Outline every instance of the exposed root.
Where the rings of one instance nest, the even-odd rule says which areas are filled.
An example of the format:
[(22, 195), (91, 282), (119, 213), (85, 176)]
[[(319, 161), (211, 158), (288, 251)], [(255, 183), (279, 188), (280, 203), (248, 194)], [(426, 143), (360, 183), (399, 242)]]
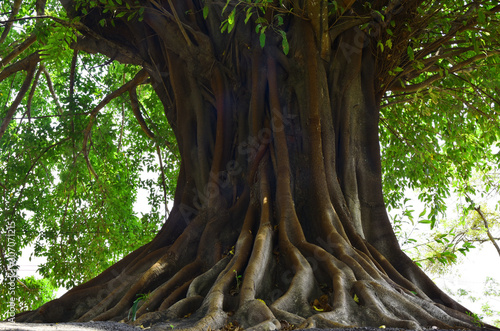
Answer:
[(217, 330), (232, 322), (248, 330), (273, 330), (282, 328), (282, 322), (302, 328), (327, 328), (365, 326), (377, 327), (382, 326), (413, 329), (436, 326), (440, 328), (460, 327), (472, 328), (466, 316), (454, 316), (424, 296), (398, 285), (373, 263), (367, 255), (351, 248), (342, 237), (336, 237), (336, 242), (326, 247), (298, 239), (304, 236), (300, 231), (289, 237), (299, 220), (292, 217), (283, 218), (277, 234), (269, 220), (268, 183), (263, 178), (259, 184), (261, 195), (258, 204), (251, 204), (245, 216), (241, 232), (234, 248), (234, 254), (228, 254), (201, 274), (203, 261), (196, 259), (175, 271), (167, 270), (175, 265), (165, 255), (140, 276), (130, 277), (130, 283), (115, 288), (94, 308), (82, 315), (81, 319), (95, 318), (122, 319), (126, 320), (135, 296), (154, 285), (149, 298), (140, 304), (134, 325), (151, 326), (158, 330), (179, 329), (184, 330)]

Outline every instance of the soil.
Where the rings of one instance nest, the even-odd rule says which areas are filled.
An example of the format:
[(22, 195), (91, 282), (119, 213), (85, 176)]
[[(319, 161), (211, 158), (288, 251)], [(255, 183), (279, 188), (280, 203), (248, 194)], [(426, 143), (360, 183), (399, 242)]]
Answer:
[[(141, 328), (122, 323), (105, 321), (91, 321), (93, 322), (79, 323), (22, 323), (0, 322), (0, 331), (77, 331), (98, 331), (102, 330), (111, 331), (131, 331), (146, 330)], [(354, 328), (322, 329), (308, 329), (308, 331), (382, 331), (411, 331), (398, 328), (381, 328), (363, 327), (361, 328)], [(447, 330), (429, 329), (429, 331), (445, 331)]]
[(6, 330), (13, 331), (45, 331), (43, 330), (52, 331), (90, 331), (98, 330), (115, 331), (133, 331), (142, 330), (141, 328), (128, 325), (124, 323), (101, 321), (93, 321), (95, 322), (77, 323), (20, 323), (4, 322), (0, 323), (0, 330), (2, 331)]

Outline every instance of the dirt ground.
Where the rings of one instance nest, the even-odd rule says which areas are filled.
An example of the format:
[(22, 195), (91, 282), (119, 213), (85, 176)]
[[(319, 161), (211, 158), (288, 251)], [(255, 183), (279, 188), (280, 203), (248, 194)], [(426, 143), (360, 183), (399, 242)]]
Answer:
[(132, 331), (143, 330), (143, 329), (122, 323), (114, 322), (97, 322), (75, 323), (52, 323), (48, 324), (42, 323), (22, 323), (0, 322), (0, 331), (8, 330), (11, 331), (41, 331), (45, 330), (50, 331), (87, 331), (101, 330), (114, 331)]
[[(0, 322), (0, 331), (79, 331), (133, 331), (144, 330), (144, 329), (117, 322), (97, 322), (75, 323), (52, 323), (48, 324), (36, 323), (22, 323)], [(386, 329), (365, 327), (363, 328), (337, 329), (322, 330), (318, 329), (309, 329), (306, 331), (382, 331), (410, 331), (408, 330), (393, 328), (384, 328)], [(446, 330), (429, 329), (429, 331), (444, 331)]]

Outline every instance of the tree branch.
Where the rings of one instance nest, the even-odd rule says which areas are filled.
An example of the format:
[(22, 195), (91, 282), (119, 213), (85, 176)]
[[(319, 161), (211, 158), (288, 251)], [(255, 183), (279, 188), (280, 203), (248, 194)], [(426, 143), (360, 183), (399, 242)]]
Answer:
[(32, 66), (34, 64), (38, 63), (40, 60), (40, 56), (38, 52), (34, 52), (25, 58), (7, 67), (3, 70), (0, 73), (0, 82), (11, 75), (19, 71), (26, 70)]
[(30, 92), (26, 103), (26, 109), (27, 107), (26, 114), (27, 112), (29, 122), (31, 122), (31, 106), (32, 102), (38, 83), (41, 72), (41, 68), (39, 68), (36, 72), (35, 76), (34, 77)]
[(484, 215), (480, 208), (480, 206), (477, 207), (473, 209), (480, 215), (486, 230), (487, 235), (490, 240), (496, 249), (500, 257), (500, 248), (496, 242), (495, 239), (491, 233), (489, 229), (489, 226), (485, 216)]
[(42, 71), (46, 79), (47, 85), (47, 86), (58, 109), (59, 115), (62, 115), (63, 111), (63, 109), (55, 92), (49, 73), (46, 69), (42, 62), (41, 67)]
[(5, 117), (0, 127), (0, 139), (1, 139), (12, 119), (19, 105), (24, 97), (30, 86), (33, 79), (35, 73), (36, 63), (31, 62), (30, 66), (27, 70), (27, 75), (15, 99), (9, 108)]
[(70, 137), (67, 137), (45, 148), (35, 159), (24, 177), (22, 187), (20, 191), (17, 199), (12, 211), (11, 212), (13, 215), (18, 206), (21, 201), (21, 199), (23, 192), (26, 187), (28, 177), (31, 172), (32, 172), (40, 158), (47, 152), (52, 148), (62, 144), (70, 139)]
[(141, 127), (143, 131), (151, 140), (155, 140), (155, 136), (154, 134), (148, 127), (144, 119), (140, 110), (139, 103), (137, 95), (136, 90), (135, 88), (131, 88), (129, 91), (130, 100), (133, 113), (137, 121)]
[[(180, 20), (176, 10), (171, 0), (168, 0), (168, 3), (172, 11), (172, 13), (174, 17), (175, 22), (177, 23), (182, 34), (189, 48), (193, 45), (187, 34), (181, 21)], [(159, 5), (157, 1), (153, 0), (151, 0), (151, 3), (159, 8), (161, 8), (162, 13), (165, 13), (166, 11), (163, 6)]]
[(476, 17), (472, 16), (474, 12), (475, 5), (469, 8), (466, 13), (454, 20), (451, 24), (452, 28), (442, 37), (432, 42), (426, 46), (424, 46), (422, 50), (415, 54), (415, 59), (418, 60), (423, 59), (427, 55), (435, 51), (444, 44), (455, 37), (458, 33), (471, 28), (471, 27), (476, 21)]
[(91, 130), (94, 123), (95, 118), (100, 110), (113, 99), (130, 90), (143, 82), (148, 78), (148, 74), (144, 68), (136, 74), (134, 78), (116, 90), (106, 96), (92, 111), (90, 115), (90, 120), (85, 130), (84, 129), (83, 150), (84, 156), (89, 170), (94, 176), (97, 180), (98, 177), (92, 166), (88, 157), (88, 151), (87, 146), (90, 135)]
[(0, 37), (0, 44), (4, 42), (6, 39), (12, 27), (13, 23), (13, 21), (12, 21), (19, 12), (21, 6), (22, 0), (14, 0), (14, 2), (12, 6), (12, 10), (10, 15), (9, 20), (5, 25), (4, 31), (3, 31), (1, 36)]
[(32, 34), (25, 40), (20, 44), (10, 53), (3, 58), (0, 62), (0, 69), (5, 66), (9, 63), (16, 57), (23, 52), (35, 42), (37, 38), (35, 34)]
[[(416, 92), (431, 85), (434, 82), (443, 78), (442, 74), (436, 74), (423, 81), (423, 82), (411, 85), (400, 86), (393, 82), (388, 90), (395, 92), (399, 91), (410, 92)], [(459, 73), (468, 69), (467, 65), (468, 66), (472, 63), (489, 57), (495, 55), (500, 54), (500, 50), (495, 50), (488, 53), (481, 53), (459, 63), (448, 70), (451, 73)]]
[[(471, 81), (464, 78), (460, 76), (456, 76), (459, 78), (462, 80), (463, 80), (474, 88), (474, 90), (478, 91), (490, 98), (492, 101), (499, 105), (500, 105), (500, 99), (495, 98), (495, 97), (480, 87), (476, 84), (472, 83)], [(498, 111), (497, 113), (493, 107), (492, 110), (493, 111), (498, 114)]]

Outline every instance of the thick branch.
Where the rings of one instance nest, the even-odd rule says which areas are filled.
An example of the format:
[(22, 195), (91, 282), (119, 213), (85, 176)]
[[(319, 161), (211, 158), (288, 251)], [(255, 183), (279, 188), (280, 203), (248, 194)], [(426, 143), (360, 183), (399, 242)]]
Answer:
[(38, 52), (36, 52), (31, 54), (25, 58), (7, 67), (3, 70), (0, 73), (0, 82), (2, 81), (11, 75), (19, 71), (26, 70), (32, 66), (40, 61), (40, 56)]
[[(125, 63), (139, 65), (145, 68), (151, 68), (151, 66), (138, 56), (138, 52), (135, 50), (130, 50), (104, 38), (93, 32), (88, 33), (88, 29), (86, 26), (84, 30), (91, 36), (78, 36), (76, 42), (70, 45), (71, 48), (77, 50), (82, 50), (88, 53), (93, 54), (100, 53), (105, 55), (112, 59), (119, 61), (121, 63)], [(81, 28), (81, 25), (77, 26)]]
[(16, 57), (23, 52), (35, 42), (37, 38), (35, 34), (32, 34), (23, 42), (4, 58), (0, 61), (0, 68), (4, 67), (6, 65)]

